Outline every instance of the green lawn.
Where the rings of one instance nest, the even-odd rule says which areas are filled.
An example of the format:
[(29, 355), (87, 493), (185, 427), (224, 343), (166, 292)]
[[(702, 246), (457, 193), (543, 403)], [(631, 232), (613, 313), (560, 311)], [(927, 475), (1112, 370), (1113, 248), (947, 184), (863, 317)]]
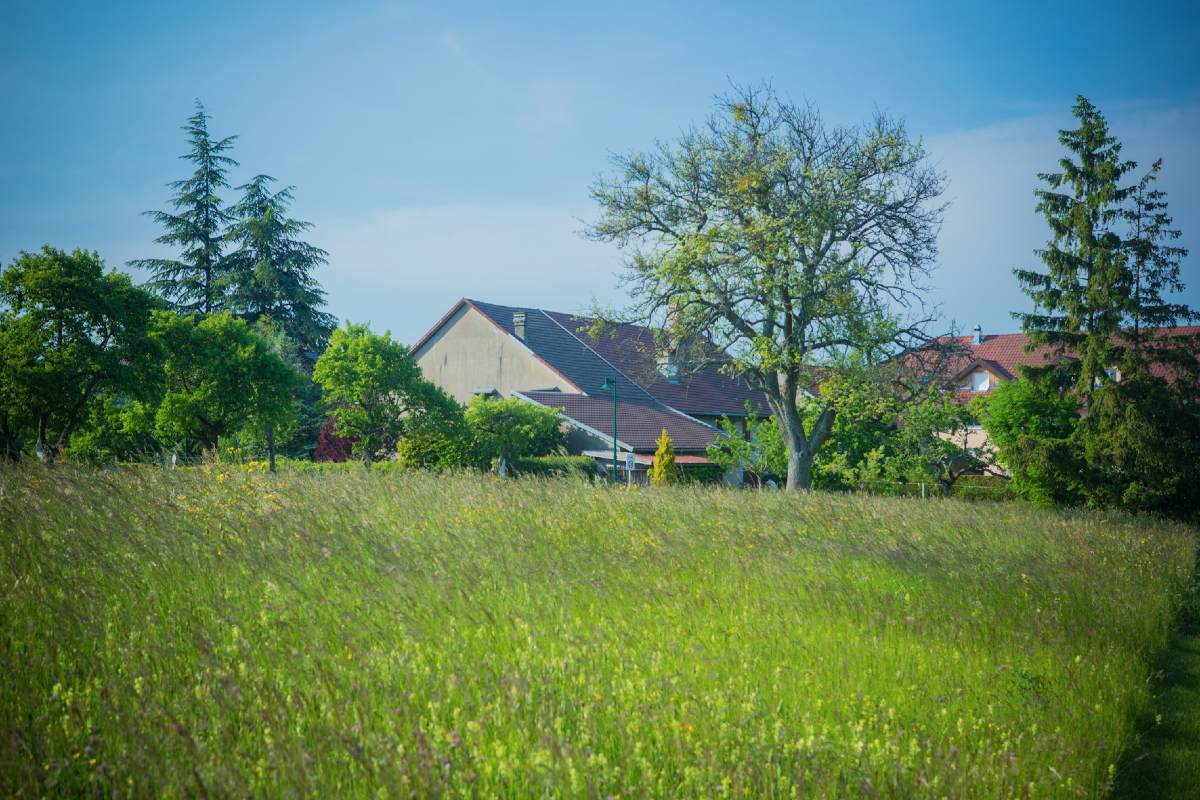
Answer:
[[(1191, 584), (1197, 540), (1187, 527), (1081, 513), (1051, 513), (1023, 505), (688, 489), (617, 489), (580, 482), (349, 472), (269, 476), (254, 468), (89, 470), (0, 469), (0, 795), (30, 797), (728, 797), (1103, 797), (1152, 758), (1135, 759), (1159, 733), (1143, 731), (1162, 712), (1161, 730), (1195, 730), (1195, 718), (1175, 720), (1162, 710), (1175, 684), (1150, 677), (1183, 650), (1168, 648), (1175, 614)], [(1195, 671), (1175, 673), (1195, 703)]]

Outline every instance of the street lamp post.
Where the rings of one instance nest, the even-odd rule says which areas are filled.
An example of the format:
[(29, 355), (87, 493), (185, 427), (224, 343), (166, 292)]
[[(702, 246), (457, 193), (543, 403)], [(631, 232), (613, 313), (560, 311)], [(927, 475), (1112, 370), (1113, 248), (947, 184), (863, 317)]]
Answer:
[(612, 474), (611, 481), (615, 486), (617, 467), (617, 383), (615, 377), (606, 377), (602, 385), (601, 389), (611, 389), (613, 393), (613, 427), (612, 436), (613, 451)]

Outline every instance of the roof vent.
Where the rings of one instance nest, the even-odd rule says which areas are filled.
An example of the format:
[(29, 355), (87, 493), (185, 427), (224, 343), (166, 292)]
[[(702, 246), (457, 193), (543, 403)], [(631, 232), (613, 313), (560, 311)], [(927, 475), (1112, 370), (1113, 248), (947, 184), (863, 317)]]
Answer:
[(981, 326), (977, 325), (973, 329), (974, 333), (972, 341), (972, 345), (978, 345), (982, 344), (983, 340), (983, 336)]
[(522, 311), (515, 311), (513, 314), (513, 326), (515, 335), (523, 341), (526, 337), (526, 312)]

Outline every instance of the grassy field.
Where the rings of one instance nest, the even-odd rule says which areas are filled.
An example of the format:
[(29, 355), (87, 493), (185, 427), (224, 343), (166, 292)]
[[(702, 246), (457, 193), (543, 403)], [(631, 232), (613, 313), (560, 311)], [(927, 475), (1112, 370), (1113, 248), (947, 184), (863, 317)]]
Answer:
[(1141, 723), (1155, 715), (1152, 674), (1167, 649), (1173, 617), (1191, 583), (1197, 540), (1186, 527), (1080, 513), (1057, 514), (1012, 504), (683, 489), (613, 489), (580, 481), (501, 481), (483, 476), (324, 474), (266, 476), (256, 467), (103, 470), (28, 467), (0, 469), (0, 795), (28, 797), (914, 797), (1105, 797), (1127, 763)]

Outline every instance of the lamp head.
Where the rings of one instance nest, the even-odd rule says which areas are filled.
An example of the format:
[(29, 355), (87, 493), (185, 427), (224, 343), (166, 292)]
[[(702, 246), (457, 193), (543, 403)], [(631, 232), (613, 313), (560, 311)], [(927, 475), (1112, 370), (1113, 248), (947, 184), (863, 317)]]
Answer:
[(606, 377), (604, 380), (601, 388), (607, 390), (616, 388), (616, 383), (615, 378), (611, 377)]

